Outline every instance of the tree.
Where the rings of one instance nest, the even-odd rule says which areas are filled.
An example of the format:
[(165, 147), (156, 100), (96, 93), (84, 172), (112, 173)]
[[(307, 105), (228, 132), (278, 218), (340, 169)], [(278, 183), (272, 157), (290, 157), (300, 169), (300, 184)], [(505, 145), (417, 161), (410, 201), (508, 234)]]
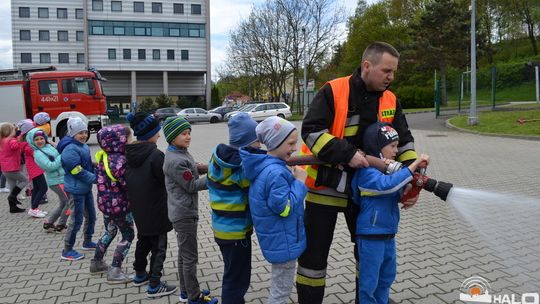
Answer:
[(443, 105), (447, 105), (446, 80), (449, 66), (462, 67), (466, 65), (466, 51), (468, 48), (469, 36), (469, 16), (465, 0), (460, 2), (452, 0), (439, 0), (428, 4), (419, 21), (411, 27), (411, 33), (416, 60), (419, 64), (429, 68), (435, 68), (440, 72), (441, 78), (441, 100)]
[(172, 103), (170, 97), (164, 94), (160, 94), (156, 99), (155, 101), (157, 105), (158, 108), (163, 108), (170, 107)]
[(140, 103), (139, 108), (138, 110), (144, 112), (148, 113), (152, 113), (155, 111), (156, 107), (156, 106), (152, 98), (148, 97), (147, 97)]
[(219, 96), (219, 88), (215, 85), (212, 86), (211, 98), (212, 98), (211, 103), (212, 109), (221, 105), (221, 100)]

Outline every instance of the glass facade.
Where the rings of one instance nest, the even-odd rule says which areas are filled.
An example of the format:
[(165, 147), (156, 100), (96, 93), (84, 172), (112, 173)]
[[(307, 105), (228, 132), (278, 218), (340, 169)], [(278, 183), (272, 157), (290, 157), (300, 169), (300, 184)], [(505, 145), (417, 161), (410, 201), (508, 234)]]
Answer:
[[(109, 21), (91, 20), (89, 23), (89, 31), (91, 35), (114, 35), (137, 36), (177, 37), (204, 38), (205, 36), (205, 24), (193, 23), (173, 23), (151, 22), (125, 21)], [(122, 32), (121, 27), (123, 30), (123, 34), (119, 34)]]

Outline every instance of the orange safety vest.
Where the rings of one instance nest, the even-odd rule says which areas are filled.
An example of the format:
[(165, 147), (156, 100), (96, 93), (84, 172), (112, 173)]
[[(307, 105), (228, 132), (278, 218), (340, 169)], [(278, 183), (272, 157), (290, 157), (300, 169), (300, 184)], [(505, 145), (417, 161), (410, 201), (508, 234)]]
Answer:
[[(332, 88), (334, 103), (334, 118), (333, 123), (329, 131), (329, 133), (338, 138), (343, 139), (345, 131), (345, 126), (347, 118), (349, 98), (349, 82), (351, 75), (339, 78), (327, 82)], [(379, 100), (379, 106), (378, 121), (383, 122), (392, 123), (393, 121), (396, 109), (396, 96), (390, 90), (385, 90)], [(313, 190), (321, 190), (327, 188), (323, 186), (316, 186), (315, 183), (317, 175), (318, 165), (309, 165), (306, 169), (308, 175), (305, 182), (306, 186)], [(312, 153), (304, 142), (301, 147), (301, 154), (306, 155), (311, 155)]]

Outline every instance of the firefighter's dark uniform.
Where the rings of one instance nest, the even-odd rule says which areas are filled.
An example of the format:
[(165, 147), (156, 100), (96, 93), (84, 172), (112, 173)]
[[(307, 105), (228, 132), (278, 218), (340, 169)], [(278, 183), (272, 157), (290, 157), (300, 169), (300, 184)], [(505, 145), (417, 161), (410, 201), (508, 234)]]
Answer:
[[(361, 70), (359, 66), (350, 78), (340, 79), (341, 83), (348, 81), (349, 91), (337, 92), (339, 86), (334, 85), (335, 93), (330, 83), (326, 83), (314, 98), (303, 121), (302, 128), (302, 138), (305, 144), (304, 148), (309, 149), (311, 153), (332, 166), (308, 167), (308, 178), (305, 182), (309, 189), (306, 199), (305, 220), (307, 243), (307, 248), (298, 261), (297, 278), (296, 280), (299, 304), (317, 304), (323, 302), (328, 254), (332, 241), (338, 212), (343, 212), (351, 235), (351, 241), (354, 242), (355, 221), (359, 209), (352, 202), (349, 188), (354, 170), (346, 166), (361, 146), (364, 130), (376, 121), (390, 122), (399, 134), (398, 155), (397, 160), (404, 163), (414, 160), (417, 156), (414, 150), (414, 141), (401, 107), (393, 94), (384, 94), (393, 96), (394, 108), (379, 109), (379, 104), (383, 103), (383, 92), (368, 92), (361, 77)], [(332, 129), (336, 116), (337, 102), (347, 100), (348, 95), (348, 109), (342, 132), (343, 138), (336, 137), (331, 133), (337, 133)], [(339, 164), (346, 165), (343, 171), (335, 166)]]

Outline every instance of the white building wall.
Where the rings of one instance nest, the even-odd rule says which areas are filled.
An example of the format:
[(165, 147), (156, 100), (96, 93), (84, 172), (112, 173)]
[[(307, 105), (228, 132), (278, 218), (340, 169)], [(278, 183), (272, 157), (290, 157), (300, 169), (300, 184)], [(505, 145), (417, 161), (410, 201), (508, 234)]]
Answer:
[[(140, 96), (163, 94), (163, 71), (168, 72), (168, 87), (169, 95), (205, 95), (205, 89), (209, 91), (204, 77), (210, 73), (209, 44), (209, 23), (208, 0), (137, 0), (145, 3), (144, 12), (133, 12), (134, 0), (122, 0), (122, 12), (111, 12), (111, 0), (103, 0), (103, 11), (92, 11), (92, 0), (87, 0), (86, 14), (89, 21), (103, 21), (189, 23), (204, 24), (204, 37), (170, 37), (91, 35), (89, 30), (85, 31), (89, 43), (86, 51), (84, 41), (76, 41), (76, 31), (84, 31), (84, 24), (84, 19), (75, 19), (75, 9), (83, 9), (84, 0), (12, 0), (13, 67), (45, 66), (54, 65), (60, 70), (85, 70), (85, 64), (77, 64), (77, 53), (84, 53), (91, 67), (97, 68), (110, 80), (102, 85), (107, 96), (131, 96), (131, 72), (136, 71), (136, 94)], [(31, 30), (31, 41), (19, 41), (20, 30)], [(30, 18), (19, 18), (19, 7), (30, 7)], [(57, 8), (68, 8), (68, 19), (57, 19)], [(69, 64), (58, 64), (58, 53), (69, 53)], [(68, 31), (69, 41), (57, 41), (57, 30)], [(38, 7), (47, 7), (49, 11), (49, 18), (38, 18)], [(184, 14), (174, 14), (173, 7), (174, 3), (184, 3)], [(39, 41), (39, 30), (49, 30), (50, 41)], [(32, 53), (32, 63), (21, 64), (21, 53)], [(50, 53), (51, 63), (40, 64), (40, 53)], [(162, 2), (162, 13), (152, 13), (152, 2)], [(201, 4), (201, 15), (191, 14), (191, 4)], [(123, 60), (123, 49), (131, 49), (131, 60)], [(138, 60), (138, 49), (146, 49), (146, 59)], [(116, 59), (109, 59), (108, 52), (110, 48), (116, 49)], [(153, 60), (153, 49), (160, 49), (160, 60)], [(188, 50), (189, 60), (181, 60), (181, 50)], [(167, 60), (167, 52), (171, 48), (175, 53), (174, 60)]]

